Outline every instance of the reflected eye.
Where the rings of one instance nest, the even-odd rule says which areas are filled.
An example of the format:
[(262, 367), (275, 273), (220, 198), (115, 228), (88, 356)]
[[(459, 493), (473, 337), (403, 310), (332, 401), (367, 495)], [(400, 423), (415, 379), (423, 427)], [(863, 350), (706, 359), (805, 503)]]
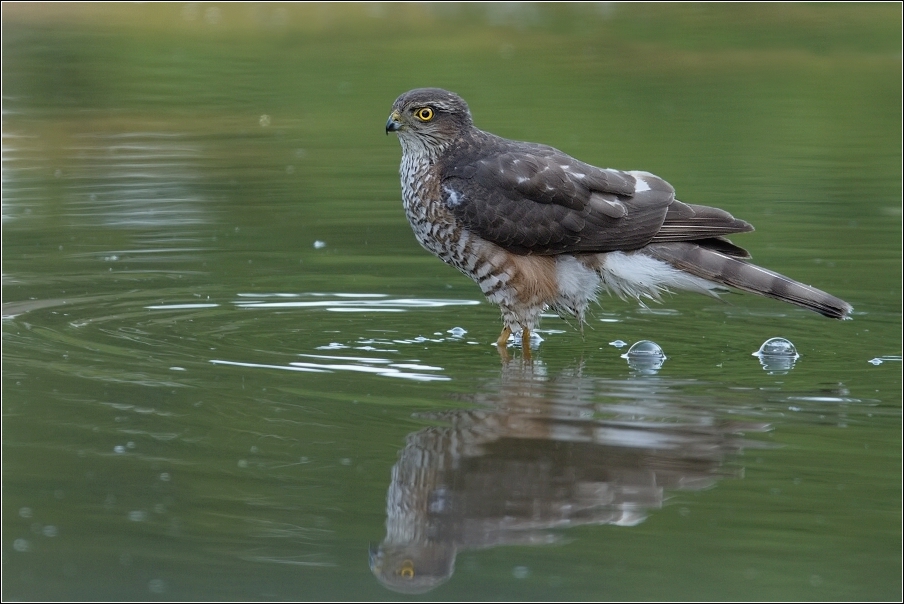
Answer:
[(415, 117), (419, 120), (423, 122), (429, 121), (433, 118), (435, 114), (433, 109), (429, 107), (424, 107), (415, 111)]
[(414, 577), (415, 573), (413, 566), (413, 562), (410, 560), (405, 560), (402, 565), (401, 569), (399, 571), (400, 576), (406, 579), (410, 579)]

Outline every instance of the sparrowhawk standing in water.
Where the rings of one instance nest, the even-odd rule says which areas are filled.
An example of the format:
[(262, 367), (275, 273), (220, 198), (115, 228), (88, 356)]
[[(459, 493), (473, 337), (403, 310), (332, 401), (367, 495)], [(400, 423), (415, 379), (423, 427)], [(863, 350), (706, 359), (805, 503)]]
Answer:
[(847, 318), (853, 307), (839, 298), (748, 262), (750, 253), (726, 240), (726, 235), (754, 230), (752, 226), (720, 209), (678, 202), (670, 184), (651, 173), (597, 168), (546, 145), (507, 140), (476, 128), (467, 104), (458, 95), (438, 88), (421, 88), (402, 94), (394, 103), (385, 131), (397, 133), (403, 150), (400, 170), (403, 204), (418, 243), (477, 282), (487, 299), (501, 308), (504, 328), (496, 344), (505, 346), (510, 335), (520, 333), (525, 352), (542, 312), (548, 308), (583, 320), (586, 309), (602, 289), (624, 298), (658, 298), (663, 291), (681, 289), (713, 294), (724, 285), (788, 302), (836, 319)]

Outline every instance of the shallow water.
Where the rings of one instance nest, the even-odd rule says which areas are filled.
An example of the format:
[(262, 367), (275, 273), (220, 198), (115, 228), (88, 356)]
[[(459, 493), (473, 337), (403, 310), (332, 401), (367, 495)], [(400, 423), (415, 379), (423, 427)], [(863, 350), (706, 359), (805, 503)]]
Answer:
[[(244, 6), (187, 5), (3, 7), (3, 596), (7, 599), (392, 599), (416, 586), (430, 599), (892, 600), (901, 597), (901, 372), (900, 9), (889, 6), (606, 7)], [(653, 171), (672, 182), (685, 202), (719, 205), (758, 228), (736, 238), (761, 264), (842, 297), (856, 307), (852, 321), (837, 322), (770, 300), (732, 293), (717, 300), (685, 293), (645, 307), (604, 297), (584, 327), (546, 316), (530, 361), (515, 347), (505, 363), (493, 345), (501, 323), (474, 284), (417, 247), (399, 205), (398, 142), (381, 134), (396, 95), (420, 84), (446, 86), (467, 98), (479, 126), (504, 136), (550, 143), (593, 164)], [(791, 341), (800, 357), (772, 359), (754, 354), (772, 336)], [(625, 355), (642, 339), (661, 346), (665, 360)]]

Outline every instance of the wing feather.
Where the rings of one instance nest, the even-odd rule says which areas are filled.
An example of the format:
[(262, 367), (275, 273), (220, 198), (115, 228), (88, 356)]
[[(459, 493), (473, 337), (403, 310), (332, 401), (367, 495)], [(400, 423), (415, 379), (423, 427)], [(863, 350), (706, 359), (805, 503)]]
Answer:
[(450, 153), (443, 166), (441, 189), (445, 204), (468, 229), (510, 251), (520, 254), (552, 255), (571, 252), (595, 252), (636, 249), (650, 242), (657, 233), (674, 198), (674, 191), (668, 183), (650, 175), (643, 178), (648, 182), (642, 189), (637, 186), (637, 178), (627, 172), (601, 169), (579, 161), (551, 147), (537, 144), (513, 142), (481, 132), (481, 139)]
[(728, 234), (752, 230), (750, 225), (719, 209), (683, 203), (675, 200), (673, 188), (665, 181), (647, 172), (628, 172), (598, 168), (575, 159), (549, 146), (511, 141), (475, 129), (472, 134), (449, 151), (440, 167), (443, 201), (464, 226), (481, 237), (517, 254), (555, 255), (565, 253), (588, 253), (638, 249), (650, 243), (722, 238)]

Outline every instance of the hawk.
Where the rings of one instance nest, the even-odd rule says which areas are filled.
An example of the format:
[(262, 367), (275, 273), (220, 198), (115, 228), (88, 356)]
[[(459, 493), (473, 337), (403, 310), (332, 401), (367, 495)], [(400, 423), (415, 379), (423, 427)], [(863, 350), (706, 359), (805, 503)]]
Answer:
[(726, 235), (754, 230), (750, 224), (720, 209), (677, 201), (672, 185), (651, 173), (597, 168), (546, 145), (504, 139), (475, 127), (467, 103), (455, 93), (436, 88), (420, 88), (404, 93), (394, 102), (385, 132), (396, 132), (402, 147), (400, 174), (404, 209), (419, 244), (475, 281), (489, 301), (500, 306), (504, 327), (496, 344), (505, 347), (510, 335), (520, 333), (523, 350), (529, 351), (530, 333), (547, 307), (583, 321), (586, 309), (602, 289), (623, 298), (659, 300), (662, 291), (689, 290), (713, 295), (725, 286), (788, 302), (836, 319), (847, 319), (853, 307), (839, 298), (748, 262), (751, 254), (727, 240)]

